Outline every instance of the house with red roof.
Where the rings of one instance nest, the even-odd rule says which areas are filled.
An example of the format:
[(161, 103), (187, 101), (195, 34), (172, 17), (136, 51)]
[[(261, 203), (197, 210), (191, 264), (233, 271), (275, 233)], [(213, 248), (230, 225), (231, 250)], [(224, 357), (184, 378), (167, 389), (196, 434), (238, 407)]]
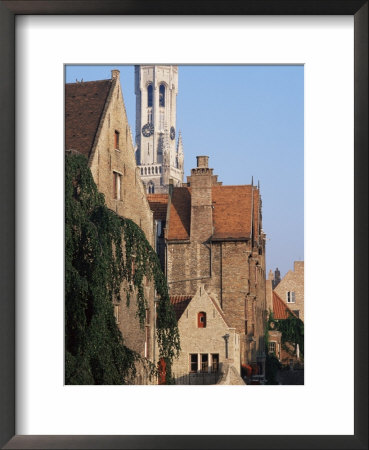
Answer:
[(263, 372), (264, 356), (264, 330), (266, 318), (265, 275), (265, 234), (262, 229), (262, 217), (260, 187), (252, 185), (224, 186), (208, 165), (208, 156), (197, 156), (197, 166), (191, 170), (191, 175), (187, 177), (187, 183), (177, 186), (170, 185), (167, 198), (156, 194), (151, 194), (147, 197), (154, 214), (154, 219), (157, 225), (157, 243), (160, 239), (160, 255), (170, 289), (170, 296), (194, 297), (201, 284), (212, 299), (217, 297), (219, 306), (229, 327), (234, 328), (240, 337), (240, 355), (237, 363), (238, 369), (243, 364), (258, 364)]

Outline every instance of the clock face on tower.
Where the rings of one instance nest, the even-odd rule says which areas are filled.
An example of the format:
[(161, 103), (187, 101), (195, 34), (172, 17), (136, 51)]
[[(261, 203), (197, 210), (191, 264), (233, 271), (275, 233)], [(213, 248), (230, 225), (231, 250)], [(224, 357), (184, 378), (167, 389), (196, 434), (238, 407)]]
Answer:
[(170, 136), (171, 140), (174, 140), (175, 138), (175, 128), (172, 126), (170, 129)]
[(142, 128), (142, 133), (144, 137), (150, 137), (154, 132), (154, 127), (152, 123), (146, 123)]

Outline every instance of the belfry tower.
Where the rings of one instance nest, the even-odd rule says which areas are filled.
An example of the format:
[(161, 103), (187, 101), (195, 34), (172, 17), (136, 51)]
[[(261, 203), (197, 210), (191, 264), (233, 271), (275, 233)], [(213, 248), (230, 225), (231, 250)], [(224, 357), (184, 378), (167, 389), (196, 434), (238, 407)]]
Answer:
[(180, 135), (176, 146), (176, 100), (178, 89), (178, 67), (170, 65), (141, 65), (135, 67), (136, 120), (136, 161), (140, 171), (142, 180), (148, 193), (168, 193), (169, 179), (173, 180), (174, 187), (180, 185), (183, 180), (183, 160), (184, 160), (182, 139)]

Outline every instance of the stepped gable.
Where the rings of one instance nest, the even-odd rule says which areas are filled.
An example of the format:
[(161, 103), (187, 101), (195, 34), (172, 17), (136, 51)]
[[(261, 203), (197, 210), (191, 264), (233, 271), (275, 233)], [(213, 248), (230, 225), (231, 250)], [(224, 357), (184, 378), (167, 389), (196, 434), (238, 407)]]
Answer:
[(112, 79), (97, 81), (81, 82), (66, 84), (65, 89), (65, 150), (75, 150), (89, 157), (101, 119), (110, 89), (112, 85)]
[(277, 293), (273, 291), (273, 314), (275, 319), (280, 320), (287, 319), (291, 315), (295, 316), (297, 318), (296, 314), (288, 307), (278, 295)]

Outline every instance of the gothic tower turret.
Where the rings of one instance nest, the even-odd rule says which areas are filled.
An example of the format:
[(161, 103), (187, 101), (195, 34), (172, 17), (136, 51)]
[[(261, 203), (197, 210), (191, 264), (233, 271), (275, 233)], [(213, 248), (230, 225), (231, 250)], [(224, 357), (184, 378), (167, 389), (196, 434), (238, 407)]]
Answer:
[[(135, 67), (136, 120), (136, 161), (141, 173), (141, 178), (149, 193), (159, 193), (168, 192), (169, 179), (173, 179), (174, 186), (180, 185), (183, 180), (183, 145), (178, 143), (176, 150), (176, 99), (178, 91), (178, 67), (170, 65), (142, 65)], [(181, 147), (181, 156), (177, 153)]]

